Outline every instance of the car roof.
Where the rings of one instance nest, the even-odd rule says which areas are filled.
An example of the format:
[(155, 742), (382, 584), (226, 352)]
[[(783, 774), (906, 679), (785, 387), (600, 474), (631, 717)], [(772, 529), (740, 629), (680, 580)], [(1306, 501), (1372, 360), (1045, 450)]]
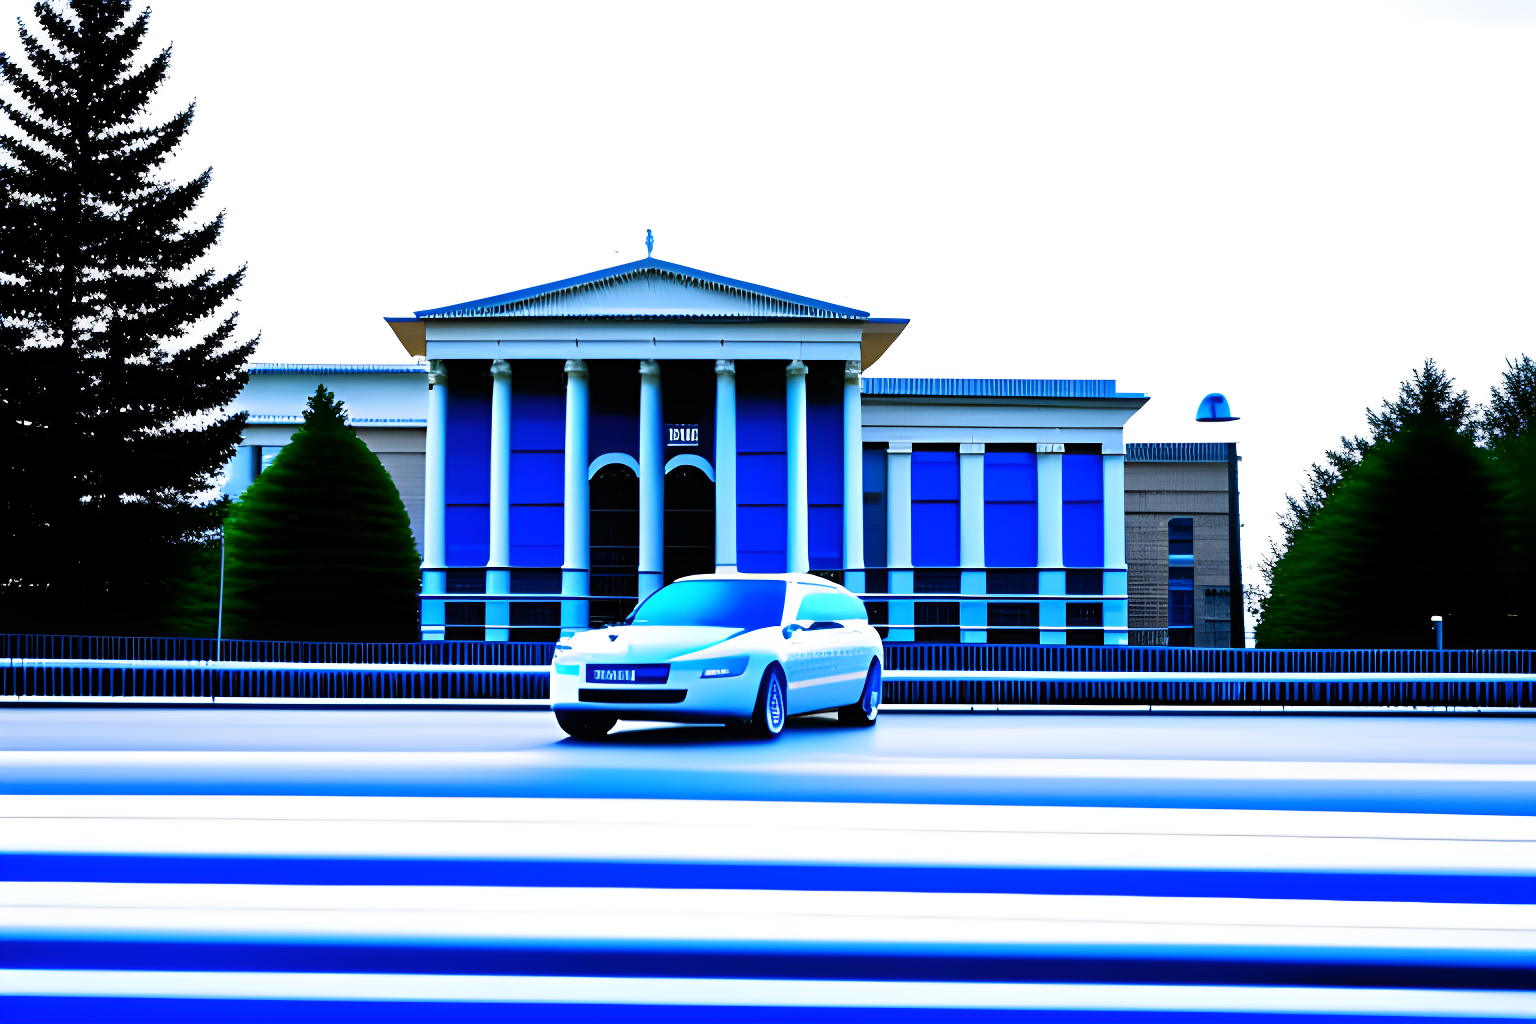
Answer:
[(694, 580), (767, 580), (793, 582), (843, 589), (835, 582), (818, 576), (802, 573), (731, 573), (698, 574), (680, 577), (675, 582)]

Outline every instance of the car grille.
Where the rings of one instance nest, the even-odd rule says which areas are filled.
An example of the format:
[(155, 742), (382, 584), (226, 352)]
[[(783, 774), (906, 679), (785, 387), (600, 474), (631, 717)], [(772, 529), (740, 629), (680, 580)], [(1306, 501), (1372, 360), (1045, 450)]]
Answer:
[(646, 703), (663, 704), (680, 703), (686, 698), (687, 690), (666, 690), (612, 689), (581, 688), (578, 693), (579, 701), (584, 702), (619, 704), (639, 704)]

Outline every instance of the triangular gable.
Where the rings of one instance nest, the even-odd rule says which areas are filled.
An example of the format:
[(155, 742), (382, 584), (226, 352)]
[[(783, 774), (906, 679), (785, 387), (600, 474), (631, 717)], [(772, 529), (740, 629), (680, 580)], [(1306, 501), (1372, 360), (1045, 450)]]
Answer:
[(671, 319), (764, 318), (868, 320), (869, 313), (650, 258), (568, 279), (487, 298), (416, 312), (417, 318), (574, 318)]

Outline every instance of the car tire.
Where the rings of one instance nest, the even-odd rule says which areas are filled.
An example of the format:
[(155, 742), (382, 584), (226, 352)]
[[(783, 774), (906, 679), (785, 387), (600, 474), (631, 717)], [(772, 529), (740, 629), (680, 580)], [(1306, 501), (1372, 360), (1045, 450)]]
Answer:
[(558, 725), (572, 738), (581, 741), (596, 741), (605, 736), (616, 723), (617, 719), (613, 716), (584, 712), (556, 711), (555, 715)]
[(787, 718), (787, 690), (784, 672), (778, 663), (769, 665), (764, 671), (752, 717), (745, 725), (744, 732), (748, 735), (763, 739), (772, 739), (780, 734)]
[(841, 725), (857, 727), (869, 727), (874, 725), (878, 716), (881, 693), (881, 665), (877, 658), (871, 662), (860, 699), (857, 703), (843, 707), (838, 710), (838, 720)]

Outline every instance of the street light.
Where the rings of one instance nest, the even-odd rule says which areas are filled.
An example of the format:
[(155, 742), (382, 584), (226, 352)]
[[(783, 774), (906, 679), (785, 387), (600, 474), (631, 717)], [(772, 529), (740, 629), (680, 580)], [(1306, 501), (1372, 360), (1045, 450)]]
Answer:
[(1439, 615), (1433, 615), (1430, 620), (1434, 623), (1436, 638), (1436, 649), (1443, 651), (1443, 617)]

